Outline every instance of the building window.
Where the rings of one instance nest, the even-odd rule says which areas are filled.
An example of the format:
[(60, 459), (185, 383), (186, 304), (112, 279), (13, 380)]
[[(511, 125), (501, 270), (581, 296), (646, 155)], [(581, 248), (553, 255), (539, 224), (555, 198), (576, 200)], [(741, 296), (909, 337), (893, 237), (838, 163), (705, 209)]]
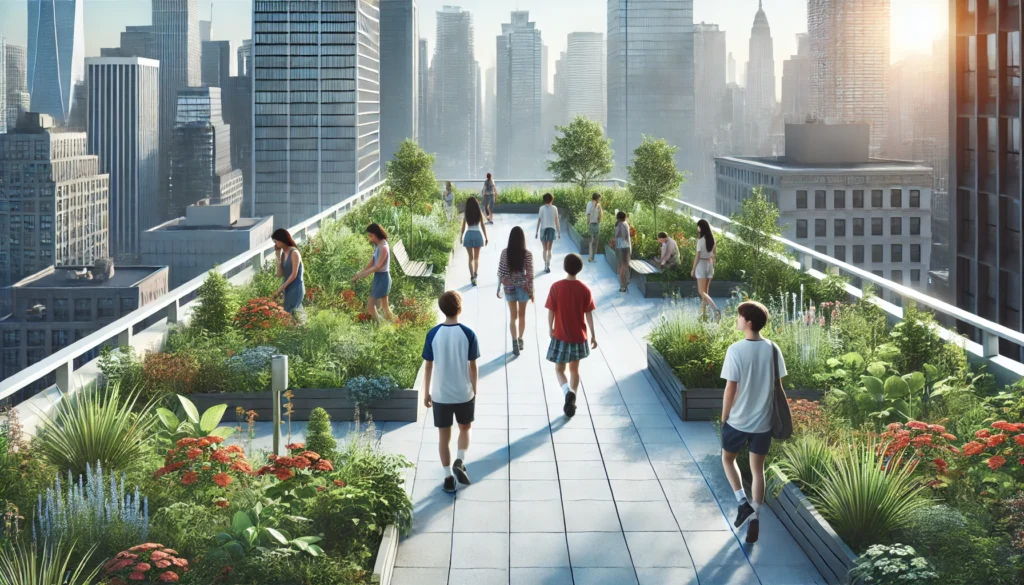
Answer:
[(864, 236), (865, 232), (865, 222), (864, 218), (853, 218), (853, 236)]
[(834, 193), (834, 209), (845, 209), (846, 205), (846, 192), (841, 190), (835, 190)]
[(921, 263), (921, 244), (910, 244), (910, 261), (916, 263)]
[(67, 330), (59, 329), (55, 329), (51, 331), (51, 340), (53, 349), (55, 350), (66, 347), (69, 343), (68, 339), (69, 337)]
[(902, 217), (890, 217), (890, 235), (895, 236), (902, 235)]
[(921, 279), (921, 269), (912, 269), (910, 272), (911, 278), (911, 282), (917, 284), (915, 283), (920, 283)]
[(864, 245), (853, 245), (853, 264), (863, 264), (865, 256), (865, 249)]
[(871, 195), (871, 204), (872, 208), (879, 209), (883, 207), (883, 190), (872, 190)]
[(902, 191), (899, 189), (891, 189), (891, 207), (895, 209), (902, 208)]
[(806, 190), (797, 190), (796, 205), (797, 209), (808, 209), (808, 194)]
[(64, 298), (62, 299), (54, 299), (53, 321), (58, 322), (68, 322), (70, 319), (70, 303), (69, 299)]
[(807, 239), (808, 225), (807, 220), (799, 219), (796, 225), (796, 235), (797, 239)]
[(891, 273), (891, 280), (896, 283), (902, 285), (903, 283), (903, 270), (893, 270)]
[(4, 350), (3, 355), (3, 363), (5, 371), (4, 374), (12, 374), (21, 369), (19, 350), (14, 349), (12, 350)]
[(31, 329), (27, 333), (27, 347), (41, 347), (45, 345), (45, 330)]
[(815, 219), (815, 238), (822, 238), (827, 236), (827, 219)]
[(826, 209), (826, 190), (815, 190), (815, 209)]
[(910, 235), (919, 236), (921, 233), (921, 217), (910, 217)]
[(879, 244), (873, 244), (872, 247), (872, 263), (879, 263), (883, 262), (883, 245)]
[(98, 302), (97, 319), (113, 319), (115, 316), (114, 312), (115, 310), (113, 298), (99, 298)]
[(46, 358), (46, 349), (28, 349), (27, 352), (27, 365), (30, 366), (41, 361)]
[(838, 260), (842, 262), (846, 262), (846, 247), (843, 245), (835, 245), (834, 248), (834, 252), (833, 256)]
[(834, 237), (846, 237), (846, 219), (834, 219)]
[(864, 208), (864, 190), (853, 190), (853, 208)]
[(910, 193), (909, 206), (912, 208), (920, 208), (920, 190), (911, 190)]
[(13, 347), (20, 346), (20, 330), (16, 329), (10, 329), (3, 332), (3, 345), (6, 347)]
[(871, 221), (872, 227), (871, 231), (873, 236), (883, 236), (883, 218), (872, 218)]
[(121, 308), (121, 312), (122, 316), (123, 316), (138, 308), (138, 304), (137, 299), (131, 298), (121, 298), (120, 301)]
[(75, 299), (74, 316), (74, 320), (77, 322), (85, 322), (92, 321), (92, 305), (90, 299)]
[(891, 255), (890, 262), (896, 263), (903, 262), (903, 255), (902, 244), (891, 244)]
[(86, 338), (91, 335), (93, 331), (89, 329), (75, 329), (75, 340), (76, 342)]

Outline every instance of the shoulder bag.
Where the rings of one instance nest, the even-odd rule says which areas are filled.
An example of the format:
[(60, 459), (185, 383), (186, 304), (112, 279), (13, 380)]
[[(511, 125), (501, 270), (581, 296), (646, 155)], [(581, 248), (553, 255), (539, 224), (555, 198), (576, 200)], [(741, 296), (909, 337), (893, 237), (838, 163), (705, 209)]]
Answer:
[(771, 426), (772, 438), (779, 440), (785, 440), (790, 438), (793, 433), (792, 417), (787, 397), (779, 375), (779, 347), (771, 341), (773, 350), (773, 388), (772, 407)]

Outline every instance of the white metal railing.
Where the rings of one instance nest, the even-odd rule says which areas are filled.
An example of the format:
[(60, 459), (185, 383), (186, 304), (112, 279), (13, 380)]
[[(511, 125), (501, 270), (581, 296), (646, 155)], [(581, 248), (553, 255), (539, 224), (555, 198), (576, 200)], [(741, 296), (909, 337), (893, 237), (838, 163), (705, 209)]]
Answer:
[[(44, 381), (50, 374), (56, 374), (56, 385), (62, 392), (71, 390), (76, 360), (100, 349), (114, 340), (118, 346), (129, 345), (135, 335), (159, 323), (174, 323), (178, 321), (184, 308), (195, 299), (196, 293), (208, 274), (204, 273), (174, 289), (152, 302), (138, 309), (67, 347), (5, 379), (0, 382), (0, 402), (37, 383)], [(384, 182), (378, 182), (315, 216), (289, 229), (295, 241), (304, 241), (317, 233), (324, 222), (334, 220), (374, 194), (381, 188)], [(236, 276), (247, 270), (259, 270), (273, 254), (273, 243), (269, 241), (217, 266), (216, 270), (229, 278)]]
[[(499, 203), (500, 201), (500, 192), (504, 189), (518, 187), (532, 189), (549, 189), (557, 187), (570, 187), (573, 186), (564, 182), (547, 179), (523, 180), (499, 180), (494, 180), (499, 192)], [(478, 191), (483, 187), (484, 179), (454, 179), (450, 180), (455, 189), (470, 190)], [(626, 186), (625, 182), (618, 179), (597, 180), (591, 185), (595, 187), (602, 186)], [(446, 179), (438, 178), (443, 189)]]

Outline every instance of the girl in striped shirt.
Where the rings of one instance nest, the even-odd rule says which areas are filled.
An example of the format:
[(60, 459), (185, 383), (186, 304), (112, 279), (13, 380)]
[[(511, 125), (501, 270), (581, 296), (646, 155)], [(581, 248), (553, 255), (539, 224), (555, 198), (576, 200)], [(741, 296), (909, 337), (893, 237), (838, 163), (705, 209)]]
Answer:
[(524, 345), (523, 339), (526, 325), (526, 311), (528, 302), (534, 300), (534, 278), (532, 254), (526, 247), (525, 233), (521, 227), (515, 226), (510, 233), (507, 248), (501, 252), (498, 271), (499, 281), (497, 296), (501, 298), (503, 288), (509, 305), (513, 353), (518, 356)]

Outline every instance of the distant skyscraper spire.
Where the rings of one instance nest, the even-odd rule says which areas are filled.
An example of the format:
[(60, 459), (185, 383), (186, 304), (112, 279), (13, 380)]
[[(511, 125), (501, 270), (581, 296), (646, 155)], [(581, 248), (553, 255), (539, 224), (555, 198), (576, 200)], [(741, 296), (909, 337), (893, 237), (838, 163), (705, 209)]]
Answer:
[(771, 128), (771, 119), (775, 104), (775, 77), (773, 47), (773, 41), (769, 24), (761, 3), (759, 0), (759, 8), (755, 16), (749, 43), (750, 58), (746, 75), (747, 105), (747, 117), (754, 125), (751, 129), (756, 133), (750, 145), (760, 154), (770, 154), (770, 150), (766, 147)]
[(49, 114), (61, 125), (69, 124), (73, 104), (74, 86), (83, 82), (85, 49), (84, 36), (83, 0), (28, 0), (28, 87), (32, 98), (31, 109), (35, 112)]

